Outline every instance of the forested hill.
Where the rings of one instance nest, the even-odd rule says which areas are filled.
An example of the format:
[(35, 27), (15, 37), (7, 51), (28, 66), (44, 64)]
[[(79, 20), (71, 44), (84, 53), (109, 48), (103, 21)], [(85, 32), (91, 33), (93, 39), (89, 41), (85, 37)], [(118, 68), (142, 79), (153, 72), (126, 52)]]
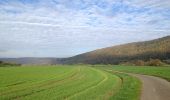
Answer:
[(72, 57), (64, 59), (63, 60), (62, 62), (65, 63), (69, 64), (72, 63), (80, 63), (97, 64), (117, 64), (123, 62), (137, 60), (148, 60), (152, 58), (153, 59), (167, 60), (170, 59), (170, 36), (166, 36), (166, 37), (161, 38), (149, 41), (139, 42), (130, 43), (126, 44), (109, 47), (101, 49), (96, 50), (82, 54)]
[(118, 64), (123, 62), (127, 62), (137, 60), (141, 60), (146, 61), (152, 58), (153, 59), (159, 59), (163, 61), (168, 60), (166, 61), (170, 62), (170, 36), (167, 36), (165, 37), (149, 41), (139, 42), (131, 43), (120, 45), (109, 47), (107, 48), (99, 49), (89, 52), (72, 57), (68, 58), (37, 58), (33, 57), (25, 58), (0, 58), (0, 61), (16, 63), (21, 64), (74, 64), (78, 63), (93, 64)]

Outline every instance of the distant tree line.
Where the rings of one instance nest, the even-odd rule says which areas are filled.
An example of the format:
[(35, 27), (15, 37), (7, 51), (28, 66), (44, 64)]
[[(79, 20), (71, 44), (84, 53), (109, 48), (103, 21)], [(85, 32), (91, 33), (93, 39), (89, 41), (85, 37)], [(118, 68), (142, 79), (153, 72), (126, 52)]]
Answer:
[(13, 66), (21, 66), (21, 64), (19, 64), (7, 62), (0, 61), (0, 67), (4, 67)]
[(138, 60), (127, 62), (123, 62), (119, 64), (121, 65), (129, 65), (142, 66), (162, 66), (166, 64), (159, 59), (151, 59), (147, 61), (139, 60)]

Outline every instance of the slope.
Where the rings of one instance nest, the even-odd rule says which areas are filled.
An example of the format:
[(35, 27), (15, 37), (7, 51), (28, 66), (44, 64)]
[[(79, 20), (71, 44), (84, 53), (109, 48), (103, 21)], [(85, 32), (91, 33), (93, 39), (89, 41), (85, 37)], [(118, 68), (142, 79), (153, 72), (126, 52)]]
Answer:
[(109, 47), (101, 49), (96, 50), (82, 54), (72, 57), (64, 59), (63, 62), (64, 63), (69, 63), (67, 64), (74, 63), (80, 63), (97, 64), (116, 64), (122, 62), (136, 60), (148, 60), (152, 58), (152, 59), (156, 59), (167, 60), (170, 58), (170, 36), (166, 36), (166, 37), (161, 38), (149, 41), (139, 42), (130, 43), (116, 46)]

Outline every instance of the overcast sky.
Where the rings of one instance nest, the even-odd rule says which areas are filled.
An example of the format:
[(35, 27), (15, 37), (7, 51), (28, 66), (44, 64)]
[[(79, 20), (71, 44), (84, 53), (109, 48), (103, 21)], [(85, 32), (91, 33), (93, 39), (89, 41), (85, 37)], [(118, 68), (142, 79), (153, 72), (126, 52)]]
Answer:
[(131, 42), (148, 40), (170, 35), (170, 0), (0, 0), (0, 57), (68, 57), (72, 56), (89, 51), (110, 46)]

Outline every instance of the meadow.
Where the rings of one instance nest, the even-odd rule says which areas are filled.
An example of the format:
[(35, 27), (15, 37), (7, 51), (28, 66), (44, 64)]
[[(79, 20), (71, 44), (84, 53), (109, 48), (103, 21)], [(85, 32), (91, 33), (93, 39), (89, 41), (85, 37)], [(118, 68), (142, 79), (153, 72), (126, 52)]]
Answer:
[(29, 100), (33, 99), (36, 100), (139, 100), (141, 91), (141, 84), (140, 80), (135, 77), (129, 75), (125, 73), (120, 73), (119, 71), (123, 72), (127, 72), (144, 74), (153, 75), (157, 76), (162, 77), (168, 80), (170, 75), (170, 67), (139, 67), (125, 66), (97, 65), (94, 66), (90, 65), (58, 65), (56, 66), (36, 66), (4, 67), (0, 67), (0, 100), (16, 100), (14, 99)]
[[(63, 66), (36, 66), (14, 67), (0, 67), (0, 100), (13, 100), (17, 99), (28, 100), (32, 99), (37, 100), (66, 100), (64, 99), (71, 100), (110, 100), (108, 99), (115, 100), (137, 100), (138, 98), (138, 92), (136, 92), (136, 94), (131, 95), (131, 93), (129, 92), (138, 91), (139, 88), (135, 88), (136, 86), (139, 87), (138, 81), (136, 78), (129, 76), (125, 74), (121, 75), (117, 73), (110, 73), (100, 69), (86, 66), (78, 66), (80, 65), (73, 66), (69, 66), (65, 65)], [(127, 80), (123, 82), (122, 81), (122, 80)], [(129, 89), (127, 88), (130, 87)]]

